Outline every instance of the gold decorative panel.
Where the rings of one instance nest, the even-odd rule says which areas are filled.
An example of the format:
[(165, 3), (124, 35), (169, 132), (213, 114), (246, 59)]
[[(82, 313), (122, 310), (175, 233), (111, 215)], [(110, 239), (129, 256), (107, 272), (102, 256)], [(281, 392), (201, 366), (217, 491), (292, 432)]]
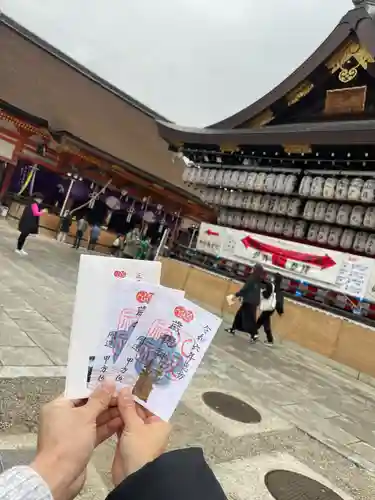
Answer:
[(274, 115), (270, 109), (265, 110), (265, 111), (258, 115), (247, 123), (240, 127), (243, 128), (260, 128), (264, 126), (270, 122), (274, 119)]
[(308, 154), (312, 152), (311, 146), (308, 144), (303, 144), (301, 145), (283, 145), (284, 150), (286, 153), (295, 154)]
[(221, 152), (233, 152), (238, 150), (238, 149), (237, 145), (226, 143), (228, 144), (222, 144), (220, 147)]
[(286, 99), (289, 107), (290, 106), (291, 106), (298, 102), (304, 97), (309, 94), (314, 87), (314, 86), (311, 82), (307, 81), (305, 81), (286, 95)]
[(366, 102), (367, 86), (362, 86), (360, 87), (355, 87), (342, 89), (328, 90), (326, 94), (325, 108), (324, 112), (328, 115), (343, 114), (356, 113), (360, 113), (364, 111)]
[(367, 70), (368, 64), (375, 62), (375, 60), (367, 50), (358, 43), (353, 41), (350, 41), (345, 45), (326, 62), (326, 67), (330, 70), (332, 74), (339, 72), (338, 77), (341, 82), (347, 83), (355, 79), (358, 73), (358, 69), (360, 66)]

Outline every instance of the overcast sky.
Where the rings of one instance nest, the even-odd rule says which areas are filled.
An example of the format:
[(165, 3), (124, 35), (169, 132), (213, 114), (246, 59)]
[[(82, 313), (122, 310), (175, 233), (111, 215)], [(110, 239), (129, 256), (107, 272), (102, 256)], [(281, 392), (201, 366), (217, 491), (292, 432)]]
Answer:
[(161, 114), (183, 125), (200, 126), (215, 122), (238, 111), (260, 97), (281, 81), (313, 52), (352, 5), (352, 0), (113, 0), (0, 0), (0, 6), (4, 12), (102, 77)]

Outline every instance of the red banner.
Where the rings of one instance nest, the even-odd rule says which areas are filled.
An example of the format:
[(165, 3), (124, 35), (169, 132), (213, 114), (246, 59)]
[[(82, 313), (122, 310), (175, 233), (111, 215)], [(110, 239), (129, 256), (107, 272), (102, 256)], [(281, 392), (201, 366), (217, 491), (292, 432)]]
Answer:
[(246, 248), (252, 248), (261, 252), (272, 254), (272, 261), (273, 265), (284, 268), (288, 259), (320, 267), (322, 269), (326, 269), (335, 266), (336, 262), (328, 255), (321, 256), (317, 255), (304, 253), (291, 250), (286, 250), (282, 248), (260, 242), (250, 236), (247, 236), (241, 240)]

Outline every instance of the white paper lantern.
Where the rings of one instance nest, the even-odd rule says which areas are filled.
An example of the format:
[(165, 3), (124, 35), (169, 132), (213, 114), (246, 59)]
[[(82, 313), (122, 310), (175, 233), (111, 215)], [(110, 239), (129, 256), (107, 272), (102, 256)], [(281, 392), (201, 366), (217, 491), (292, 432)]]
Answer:
[(365, 214), (365, 208), (362, 206), (357, 205), (359, 206), (354, 206), (351, 212), (349, 223), (350, 225), (355, 227), (359, 227), (362, 225)]
[(291, 174), (288, 174), (285, 180), (284, 191), (285, 194), (290, 194), (294, 193), (296, 186), (297, 182), (297, 178), (295, 175)]
[(251, 209), (256, 212), (259, 211), (260, 206), (262, 198), (262, 195), (259, 194), (255, 194), (252, 199), (252, 202)]
[(326, 210), (325, 215), (324, 221), (327, 223), (334, 223), (336, 222), (338, 207), (339, 207), (338, 204), (334, 203), (329, 203)]
[(237, 170), (238, 171), (232, 171), (232, 173), (230, 181), (229, 187), (236, 188), (240, 187), (239, 186), (239, 179), (241, 172)]
[(328, 238), (328, 245), (331, 247), (335, 247), (335, 248), (339, 246), (341, 237), (343, 232), (342, 228), (330, 228)]
[(284, 225), (283, 234), (286, 237), (293, 237), (294, 233), (295, 225), (295, 221), (293, 220), (287, 219)]
[(319, 229), (317, 237), (317, 242), (322, 245), (326, 245), (328, 241), (328, 237), (330, 232), (331, 227), (327, 225), (323, 225), (319, 227)]
[(354, 242), (355, 236), (355, 231), (350, 229), (345, 229), (342, 234), (340, 241), (340, 247), (346, 250), (348, 250), (352, 248)]
[(349, 223), (351, 211), (351, 205), (347, 205), (343, 204), (345, 205), (340, 205), (338, 211), (337, 215), (336, 222), (341, 225), (348, 225)]
[(264, 191), (265, 182), (267, 174), (262, 172), (260, 173), (258, 173), (254, 184), (254, 190), (257, 191)]
[(270, 197), (269, 208), (269, 213), (276, 214), (278, 213), (278, 209), (280, 200), (280, 197), (276, 196), (272, 196)]
[(297, 198), (293, 198), (291, 199), (290, 199), (288, 204), (287, 215), (291, 216), (292, 217), (297, 217), (299, 213), (301, 204), (301, 200)]
[(281, 217), (276, 217), (275, 220), (274, 230), (275, 234), (282, 234), (283, 232), (285, 222), (285, 218)]
[(247, 213), (246, 213), (243, 218), (243, 224), (244, 228), (249, 228), (250, 226), (250, 222), (251, 214)]
[(328, 205), (326, 202), (318, 202), (315, 209), (314, 216), (314, 220), (317, 221), (322, 221), (325, 219), (326, 211), (327, 211)]
[(310, 196), (315, 197), (322, 197), (324, 184), (325, 181), (323, 177), (317, 176), (319, 177), (314, 177), (312, 183), (310, 191)]
[(348, 200), (353, 201), (355, 201), (360, 200), (362, 188), (364, 187), (364, 180), (358, 177), (358, 178), (353, 179), (350, 184), (348, 192)]
[(208, 169), (208, 173), (207, 184), (211, 186), (212, 186), (216, 185), (215, 181), (217, 172), (217, 169)]
[(249, 174), (245, 171), (241, 171), (241, 172), (239, 176), (238, 185), (239, 189), (243, 189), (246, 187), (246, 183), (248, 175)]
[(253, 214), (251, 214), (249, 224), (250, 229), (255, 230), (257, 227), (257, 215)]
[(250, 210), (251, 208), (252, 198), (252, 194), (245, 191), (243, 199), (243, 204), (242, 206), (244, 210)]
[(220, 169), (218, 170), (217, 170), (215, 175), (214, 184), (215, 185), (220, 187), (224, 185), (223, 184), (224, 170)]
[(299, 240), (304, 239), (306, 232), (307, 227), (307, 223), (304, 221), (297, 221), (295, 225), (294, 234), (294, 238)]
[(374, 256), (375, 254), (375, 234), (370, 234), (367, 240), (365, 249), (365, 253), (369, 255), (370, 256)]
[(368, 233), (364, 232), (358, 232), (354, 240), (353, 246), (353, 250), (359, 253), (361, 253), (365, 252), (367, 242), (368, 238)]
[(223, 176), (223, 186), (225, 187), (229, 187), (231, 182), (232, 171), (228, 170), (225, 170)]
[[(317, 240), (320, 228), (321, 227), (317, 224), (314, 223), (309, 226), (307, 237), (307, 240), (311, 242), (316, 242)], [(328, 234), (327, 232), (327, 236), (328, 238)]]
[(285, 197), (281, 197), (277, 208), (277, 213), (281, 215), (285, 215), (287, 212), (289, 204), (289, 198)]
[(266, 178), (264, 187), (264, 191), (268, 193), (272, 193), (274, 191), (276, 180), (276, 175), (271, 173), (272, 174), (268, 174)]
[(299, 194), (302, 196), (309, 196), (311, 188), (312, 182), (312, 177), (310, 176), (304, 176), (300, 184), (299, 190)]
[(363, 226), (366, 228), (371, 229), (375, 229), (375, 207), (368, 207), (365, 214), (363, 222)]
[(233, 221), (233, 225), (236, 227), (238, 227), (242, 225), (242, 214), (239, 212), (235, 212), (234, 214)]
[(254, 190), (254, 185), (257, 177), (257, 173), (255, 172), (250, 172), (248, 175), (246, 183), (246, 186), (245, 186), (247, 190)]
[(275, 218), (274, 216), (271, 216), (267, 217), (265, 228), (265, 232), (269, 233), (273, 233), (274, 231), (275, 222)]
[(222, 191), (220, 189), (216, 189), (215, 191), (214, 189), (214, 193), (213, 204), (216, 205), (220, 205), (221, 203), (222, 195)]
[(232, 193), (231, 191), (229, 197), (228, 202), (228, 206), (233, 207), (235, 206), (236, 194), (237, 193), (233, 191)]
[(224, 206), (228, 206), (229, 202), (229, 198), (231, 193), (229, 191), (225, 190), (223, 190), (221, 200), (221, 205)]
[(335, 196), (335, 192), (337, 183), (337, 179), (335, 178), (330, 177), (325, 180), (323, 188), (323, 197), (327, 199), (333, 199)]
[(308, 200), (305, 205), (303, 214), (303, 218), (307, 220), (313, 220), (315, 212), (316, 206), (316, 202), (312, 200)]
[(242, 208), (243, 194), (244, 193), (238, 192), (240, 193), (236, 193), (234, 200), (234, 206), (237, 208)]
[(257, 226), (257, 230), (262, 231), (266, 230), (265, 229), (267, 219), (266, 215), (262, 214), (261, 213), (258, 217)]
[(361, 193), (361, 201), (368, 203), (373, 203), (375, 199), (375, 179), (368, 179), (364, 184)]
[(285, 174), (279, 174), (278, 176), (277, 174), (274, 190), (275, 193), (284, 194), (285, 190), (285, 186), (286, 176)]
[(259, 209), (262, 212), (268, 213), (269, 212), (269, 208), (271, 197), (270, 195), (263, 195), (261, 201)]
[(348, 193), (350, 182), (347, 178), (343, 178), (338, 180), (336, 187), (335, 194), (335, 198), (338, 200), (347, 200), (348, 198)]

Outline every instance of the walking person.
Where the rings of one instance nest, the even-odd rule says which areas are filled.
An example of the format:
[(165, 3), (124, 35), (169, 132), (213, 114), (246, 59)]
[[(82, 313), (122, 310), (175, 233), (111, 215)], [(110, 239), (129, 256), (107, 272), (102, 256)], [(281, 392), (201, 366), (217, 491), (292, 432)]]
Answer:
[(72, 219), (69, 213), (69, 211), (65, 211), (63, 218), (62, 216), (60, 222), (60, 227), (59, 232), (57, 236), (57, 241), (61, 243), (64, 243), (69, 232), (72, 223)]
[(72, 248), (79, 249), (80, 247), (81, 241), (83, 237), (85, 232), (87, 231), (88, 225), (88, 224), (85, 217), (81, 217), (77, 222), (77, 226), (75, 238)]
[(100, 235), (101, 231), (101, 230), (100, 226), (96, 223), (92, 226), (88, 247), (88, 250), (94, 251)]
[(267, 339), (265, 344), (270, 347), (274, 345), (274, 340), (272, 332), (271, 323), (271, 318), (276, 308), (276, 290), (275, 283), (267, 280), (262, 283), (262, 287), (260, 307), (261, 314), (258, 318), (256, 325), (258, 330), (263, 327)]
[(257, 308), (259, 306), (261, 297), (261, 282), (264, 275), (264, 269), (261, 264), (256, 264), (253, 269), (248, 279), (242, 288), (237, 293), (227, 298), (231, 300), (235, 297), (242, 299), (242, 303), (234, 319), (232, 326), (225, 330), (233, 335), (234, 335), (237, 330), (243, 331), (249, 334), (251, 342), (255, 342), (258, 337), (256, 318)]
[(25, 256), (28, 255), (24, 248), (25, 243), (28, 236), (32, 234), (38, 234), (39, 230), (40, 216), (48, 211), (41, 209), (41, 205), (43, 201), (43, 195), (39, 193), (35, 193), (33, 197), (33, 201), (25, 207), (19, 222), (18, 228), (20, 232), (20, 235), (17, 242), (17, 247), (15, 251), (17, 254)]

